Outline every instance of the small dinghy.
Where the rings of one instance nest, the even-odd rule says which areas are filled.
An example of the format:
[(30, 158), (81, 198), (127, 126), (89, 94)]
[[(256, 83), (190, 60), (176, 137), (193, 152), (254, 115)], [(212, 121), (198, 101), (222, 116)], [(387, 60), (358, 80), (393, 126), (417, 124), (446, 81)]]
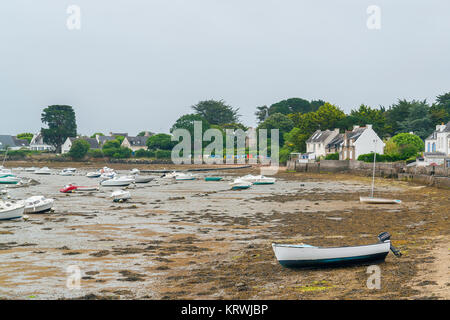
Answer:
[(97, 186), (77, 186), (76, 189), (77, 193), (79, 191), (84, 192), (88, 192), (99, 191), (99, 187)]
[(262, 175), (255, 176), (250, 174), (239, 178), (242, 180), (250, 182), (255, 185), (262, 185), (269, 184), (273, 184), (277, 181), (275, 180), (277, 179), (273, 178), (266, 177)]
[(135, 168), (131, 170), (130, 171), (131, 176), (132, 175), (136, 175), (140, 174), (140, 170), (136, 168)]
[(9, 174), (5, 174), (7, 175), (0, 175), (0, 184), (16, 184), (20, 182), (21, 180), (21, 178), (15, 177), (16, 176)]
[(390, 240), (390, 233), (384, 232), (378, 236), (379, 242), (375, 244), (358, 246), (338, 247), (317, 247), (304, 244), (295, 245), (285, 244), (271, 244), (278, 262), (283, 266), (288, 267), (320, 267), (367, 263), (375, 261), (384, 261), (390, 249), (397, 256), (402, 255), (396, 248), (391, 245)]
[(64, 176), (73, 176), (75, 173), (76, 169), (74, 168), (65, 168), (67, 169), (63, 169), (59, 174), (59, 175)]
[(96, 172), (88, 172), (86, 175), (86, 177), (91, 178), (99, 178), (102, 174), (102, 173), (98, 171)]
[(221, 177), (205, 177), (205, 181), (220, 181), (224, 178)]
[(114, 199), (112, 200), (115, 202), (123, 202), (129, 200), (127, 199), (131, 199), (131, 195), (129, 191), (122, 190), (118, 190), (118, 191), (113, 192), (110, 197)]
[(240, 179), (235, 179), (234, 182), (230, 183), (231, 189), (233, 190), (237, 190), (246, 189), (250, 188), (252, 184), (251, 182)]
[(172, 172), (163, 174), (161, 177), (164, 178), (176, 178), (178, 175), (183, 174), (175, 171)]
[(66, 185), (62, 188), (60, 190), (61, 193), (68, 193), (75, 192), (75, 191), (77, 188), (77, 186), (71, 184), (67, 184), (69, 185)]
[(54, 202), (54, 199), (45, 198), (44, 196), (34, 196), (25, 200), (25, 206), (24, 213), (43, 213), (51, 210), (53, 206)]
[(25, 207), (23, 203), (13, 203), (8, 201), (4, 201), (0, 200), (0, 220), (3, 220), (18, 219), (23, 217), (23, 215)]
[(51, 174), (51, 170), (47, 167), (43, 167), (43, 168), (37, 170), (33, 173), (40, 175), (49, 175)]
[(401, 200), (393, 199), (376, 198), (370, 197), (360, 197), (360, 201), (361, 203), (374, 204), (401, 204), (402, 202)]
[(25, 172), (29, 172), (33, 173), (37, 170), (39, 169), (35, 167), (29, 167), (24, 169)]
[(194, 180), (196, 179), (194, 175), (190, 174), (180, 173), (176, 175), (175, 180), (178, 181)]
[(115, 178), (105, 180), (101, 182), (101, 185), (104, 186), (109, 186), (113, 187), (118, 186), (127, 186), (134, 182), (134, 178), (128, 177), (113, 177)]
[(154, 177), (149, 176), (145, 176), (135, 175), (134, 178), (135, 183), (146, 183), (150, 182), (154, 180)]

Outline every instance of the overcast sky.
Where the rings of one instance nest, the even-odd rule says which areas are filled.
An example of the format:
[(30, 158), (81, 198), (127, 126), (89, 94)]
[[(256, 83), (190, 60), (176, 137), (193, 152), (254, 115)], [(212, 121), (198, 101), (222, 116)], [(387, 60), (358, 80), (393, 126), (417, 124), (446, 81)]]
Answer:
[[(255, 125), (254, 111), (257, 106), (268, 105), (287, 98), (323, 99), (339, 106), (347, 112), (363, 103), (372, 106), (389, 106), (399, 98), (435, 100), (436, 95), (450, 91), (450, 0), (440, 0), (242, 0), (6, 0), (0, 2), (0, 134), (16, 134), (22, 132), (36, 132), (41, 129), (40, 115), (43, 108), (53, 104), (68, 104), (75, 108), (79, 133), (86, 134), (115, 131), (136, 134), (140, 131), (167, 132), (178, 117), (191, 111), (190, 106), (204, 99), (222, 99), (232, 106), (240, 108), (242, 122), (251, 126)], [(66, 11), (69, 5), (78, 5), (81, 10), (81, 30), (69, 30), (66, 24), (69, 15)], [(381, 30), (371, 30), (367, 28), (368, 5), (378, 5), (381, 10)]]

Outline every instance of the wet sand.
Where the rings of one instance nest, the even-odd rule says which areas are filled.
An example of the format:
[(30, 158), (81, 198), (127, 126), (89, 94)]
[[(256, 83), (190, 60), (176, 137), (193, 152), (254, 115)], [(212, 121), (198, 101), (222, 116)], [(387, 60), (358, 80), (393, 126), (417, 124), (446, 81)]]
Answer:
[[(359, 196), (369, 194), (371, 178), (331, 174), (277, 173), (277, 184), (254, 186), (249, 190), (231, 191), (227, 183), (235, 177), (249, 173), (259, 174), (258, 168), (197, 174), (199, 180), (178, 182), (162, 179), (131, 188), (132, 200), (124, 203), (113, 203), (109, 197), (114, 188), (101, 188), (99, 192), (63, 194), (58, 191), (64, 184), (74, 182), (81, 185), (94, 185), (98, 180), (84, 177), (89, 168), (79, 168), (80, 176), (66, 177), (56, 175), (42, 176), (21, 172), (17, 175), (35, 179), (40, 183), (31, 187), (9, 189), (13, 198), (20, 199), (39, 194), (55, 198), (55, 212), (46, 214), (31, 214), (28, 221), (0, 221), (0, 297), (10, 299), (260, 299), (449, 299), (449, 225), (450, 191), (414, 185), (392, 180), (376, 179), (376, 197), (396, 197), (404, 202), (400, 205), (364, 205), (359, 203)], [(324, 246), (376, 243), (376, 235), (383, 231), (391, 232), (393, 244), (404, 253), (400, 259), (389, 253), (385, 263), (378, 264), (381, 269), (381, 290), (367, 289), (367, 265), (343, 268), (295, 270), (283, 268), (275, 259), (271, 246), (271, 242), (300, 243)], [(68, 266), (79, 266), (81, 273), (81, 288), (71, 290), (66, 287)], [(221, 175), (227, 181), (205, 182), (202, 178), (207, 175)], [(176, 168), (168, 165), (138, 165), (140, 169)], [(132, 169), (129, 165), (109, 165), (117, 169)], [(78, 167), (65, 163), (58, 167)]]

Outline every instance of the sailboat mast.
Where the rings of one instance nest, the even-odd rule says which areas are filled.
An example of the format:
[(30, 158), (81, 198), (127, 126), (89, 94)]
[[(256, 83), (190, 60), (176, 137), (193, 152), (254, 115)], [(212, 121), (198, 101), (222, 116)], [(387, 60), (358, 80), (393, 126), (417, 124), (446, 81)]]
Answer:
[(375, 139), (374, 142), (374, 153), (373, 170), (373, 176), (372, 183), (371, 194), (371, 198), (375, 197), (374, 196), (374, 184), (375, 178), (376, 162), (376, 145), (377, 141)]

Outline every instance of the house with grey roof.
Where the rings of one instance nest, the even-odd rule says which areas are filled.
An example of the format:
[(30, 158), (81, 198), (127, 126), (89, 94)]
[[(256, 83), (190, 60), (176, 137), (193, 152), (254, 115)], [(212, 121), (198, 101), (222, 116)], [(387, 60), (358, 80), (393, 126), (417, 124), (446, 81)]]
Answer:
[(64, 143), (61, 148), (61, 153), (64, 154), (69, 152), (73, 144), (73, 142), (80, 139), (88, 142), (90, 146), (90, 149), (100, 149), (99, 143), (98, 142), (96, 138), (82, 137), (78, 137), (74, 138), (72, 137), (68, 137)]
[(117, 138), (114, 136), (104, 136), (96, 134), (96, 139), (101, 149), (105, 143), (109, 141), (115, 140)]
[(0, 150), (7, 150), (5, 149), (12, 150), (29, 149), (29, 144), (28, 140), (24, 139), (19, 139), (15, 136), (7, 135), (0, 135)]
[(129, 148), (130, 149), (134, 152), (141, 149), (147, 150), (147, 141), (149, 138), (149, 136), (138, 136), (134, 137), (126, 136), (123, 141), (121, 145), (123, 147)]
[(364, 127), (357, 126), (355, 125), (351, 131), (346, 131), (343, 136), (343, 140), (339, 152), (339, 160), (357, 160), (359, 156), (363, 154), (367, 154), (375, 152), (379, 154), (384, 154), (384, 148), (385, 144), (382, 140), (373, 129), (371, 124), (369, 124)]
[(29, 145), (30, 150), (39, 151), (55, 151), (55, 147), (51, 145), (47, 144), (43, 141), (43, 137), (40, 131), (39, 133), (35, 134), (32, 139)]
[(306, 142), (306, 152), (310, 155), (308, 159), (316, 159), (326, 156), (327, 152), (326, 147), (335, 137), (339, 135), (339, 129), (335, 129), (332, 131), (328, 130), (322, 131), (317, 129)]

